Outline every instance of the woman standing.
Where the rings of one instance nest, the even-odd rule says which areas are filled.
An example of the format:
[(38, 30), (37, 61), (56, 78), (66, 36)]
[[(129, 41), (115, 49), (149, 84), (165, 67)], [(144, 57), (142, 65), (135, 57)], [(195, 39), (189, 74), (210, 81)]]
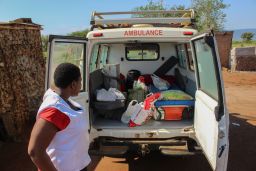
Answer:
[(68, 63), (63, 63), (57, 67), (54, 73), (54, 81), (56, 88), (47, 90), (44, 96), (43, 101), (37, 113), (37, 119), (32, 131), (28, 148), (28, 153), (32, 160), (39, 170), (44, 171), (75, 171), (86, 170), (87, 165), (89, 164), (91, 160), (88, 154), (89, 142), (89, 138), (88, 131), (89, 127), (87, 124), (85, 113), (81, 105), (70, 99), (70, 96), (76, 96), (79, 94), (81, 87), (81, 74), (79, 68), (75, 65)]

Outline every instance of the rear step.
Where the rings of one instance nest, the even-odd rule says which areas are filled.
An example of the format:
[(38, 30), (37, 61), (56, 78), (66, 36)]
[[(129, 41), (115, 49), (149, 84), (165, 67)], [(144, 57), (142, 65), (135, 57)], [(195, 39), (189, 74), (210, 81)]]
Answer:
[(100, 146), (102, 147), (98, 150), (89, 150), (89, 154), (91, 155), (100, 156), (117, 157), (123, 157), (126, 153), (128, 149), (128, 146)]
[(160, 150), (162, 154), (166, 155), (177, 156), (182, 156), (193, 155), (200, 154), (201, 153), (201, 149), (195, 147), (193, 151), (189, 151), (187, 145), (183, 146), (160, 146), (159, 149)]
[(91, 155), (101, 156), (116, 157), (123, 157), (127, 154), (128, 150), (135, 151), (137, 151), (137, 154), (144, 156), (149, 153), (150, 153), (150, 151), (160, 150), (162, 154), (167, 155), (177, 156), (190, 155), (194, 155), (200, 153), (201, 153), (201, 148), (197, 146), (196, 142), (190, 139), (186, 140), (176, 140), (172, 139), (164, 140), (124, 140), (106, 139), (102, 138), (104, 139), (101, 139), (98, 145), (94, 143), (95, 147), (90, 148), (89, 153)]

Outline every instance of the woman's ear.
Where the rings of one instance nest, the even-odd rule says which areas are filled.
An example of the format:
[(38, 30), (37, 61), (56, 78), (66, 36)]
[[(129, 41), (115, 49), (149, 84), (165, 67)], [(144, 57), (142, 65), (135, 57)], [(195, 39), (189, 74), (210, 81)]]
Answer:
[(74, 89), (76, 86), (76, 82), (74, 81), (72, 81), (71, 85), (70, 83), (71, 89)]

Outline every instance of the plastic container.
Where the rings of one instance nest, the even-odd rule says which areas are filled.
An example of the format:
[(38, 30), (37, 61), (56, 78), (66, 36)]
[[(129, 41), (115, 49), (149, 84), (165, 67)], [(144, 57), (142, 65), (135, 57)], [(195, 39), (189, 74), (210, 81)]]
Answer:
[(164, 113), (165, 111), (164, 120), (180, 120), (182, 119), (182, 115), (183, 111), (184, 110), (186, 106), (182, 106), (178, 107), (163, 107)]
[(121, 121), (126, 124), (128, 124), (130, 120), (132, 115), (134, 114), (132, 113), (136, 113), (137, 114), (141, 108), (140, 103), (139, 105), (138, 101), (134, 100), (132, 100), (129, 104), (126, 110), (123, 114), (121, 118)]
[(181, 120), (182, 118), (182, 114), (184, 110), (187, 106), (163, 106), (161, 107), (156, 107), (153, 115), (155, 120)]
[(150, 118), (151, 118), (152, 114), (152, 111), (150, 110), (146, 110), (144, 109), (144, 105), (141, 101), (141, 103), (139, 103), (140, 107), (140, 109), (137, 113), (137, 111), (132, 113), (134, 114), (131, 115), (131, 118), (129, 122), (129, 127), (141, 126), (142, 125)]

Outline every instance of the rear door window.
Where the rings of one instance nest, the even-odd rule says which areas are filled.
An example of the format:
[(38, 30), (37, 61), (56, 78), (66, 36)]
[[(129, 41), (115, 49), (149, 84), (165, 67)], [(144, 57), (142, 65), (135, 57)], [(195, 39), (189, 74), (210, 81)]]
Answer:
[(51, 47), (49, 63), (49, 70), (48, 87), (49, 87), (54, 84), (54, 72), (57, 66), (62, 63), (71, 63), (79, 67), (80, 69), (81, 74), (82, 78), (82, 85), (81, 90), (84, 90), (85, 74), (85, 53), (86, 45), (83, 41), (79, 42), (72, 42), (72, 40), (65, 40), (61, 41), (52, 41), (51, 43)]
[(215, 67), (214, 58), (211, 47), (206, 43), (204, 39), (199, 39), (194, 41), (194, 45), (196, 56), (197, 63), (197, 67), (199, 79), (199, 88), (207, 94), (214, 98), (216, 100), (218, 100), (218, 91), (217, 76), (217, 72)]

